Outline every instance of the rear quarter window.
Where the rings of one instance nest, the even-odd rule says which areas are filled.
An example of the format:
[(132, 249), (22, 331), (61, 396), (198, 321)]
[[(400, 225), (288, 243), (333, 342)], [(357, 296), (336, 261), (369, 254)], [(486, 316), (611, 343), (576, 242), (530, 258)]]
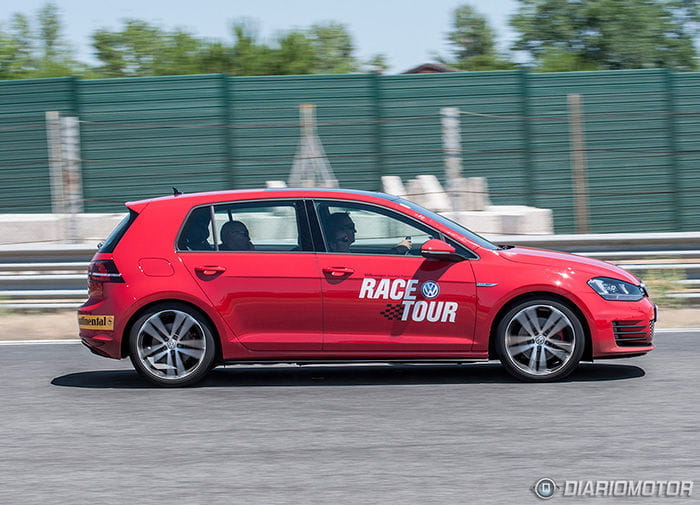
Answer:
[(212, 211), (210, 205), (205, 207), (195, 208), (190, 214), (180, 232), (177, 242), (177, 249), (181, 251), (210, 251), (215, 250), (211, 227), (211, 217)]
[(112, 253), (119, 242), (136, 219), (138, 215), (134, 210), (130, 210), (128, 215), (118, 224), (99, 248), (99, 253)]

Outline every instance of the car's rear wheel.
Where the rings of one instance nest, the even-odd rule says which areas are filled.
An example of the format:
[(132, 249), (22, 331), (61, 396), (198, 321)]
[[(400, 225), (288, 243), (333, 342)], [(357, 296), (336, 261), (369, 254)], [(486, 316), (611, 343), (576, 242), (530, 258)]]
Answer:
[(575, 313), (566, 306), (554, 300), (543, 298), (529, 300), (515, 306), (504, 315), (498, 325), (496, 335), (496, 348), (501, 361), (506, 370), (520, 380), (540, 382), (559, 380), (569, 375), (577, 366), (582, 356), (585, 345), (584, 331), (581, 322)]
[(129, 343), (131, 360), (137, 372), (150, 382), (162, 386), (185, 386), (194, 384), (203, 378), (213, 365), (216, 353), (214, 338), (210, 323), (197, 311), (184, 304), (173, 303), (157, 305), (151, 308), (135, 321), (131, 330)]

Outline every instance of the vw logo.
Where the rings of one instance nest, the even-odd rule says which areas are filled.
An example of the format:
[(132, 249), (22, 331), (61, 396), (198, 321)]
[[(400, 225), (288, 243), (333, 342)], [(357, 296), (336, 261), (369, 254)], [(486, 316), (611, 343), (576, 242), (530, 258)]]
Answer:
[(431, 281), (427, 281), (422, 284), (421, 288), (421, 292), (424, 298), (429, 299), (433, 299), (437, 297), (440, 292), (440, 288), (437, 282)]

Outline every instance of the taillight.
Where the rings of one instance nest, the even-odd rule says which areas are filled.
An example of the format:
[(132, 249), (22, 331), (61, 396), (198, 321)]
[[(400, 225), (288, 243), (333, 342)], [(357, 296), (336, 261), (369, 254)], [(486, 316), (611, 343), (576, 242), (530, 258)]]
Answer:
[(97, 260), (89, 263), (88, 274), (88, 280), (94, 282), (100, 282), (123, 283), (124, 281), (113, 260)]

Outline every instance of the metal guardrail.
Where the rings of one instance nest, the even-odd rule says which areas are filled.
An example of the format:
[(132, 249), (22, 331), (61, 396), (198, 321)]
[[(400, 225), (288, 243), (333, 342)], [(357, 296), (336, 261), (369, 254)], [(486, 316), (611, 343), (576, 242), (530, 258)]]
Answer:
[(0, 245), (0, 309), (21, 310), (37, 309), (41, 310), (52, 309), (74, 309), (87, 299), (87, 281), (86, 274), (89, 261), (96, 251), (96, 243), (90, 244), (27, 244), (15, 246)]
[(694, 250), (700, 249), (700, 232), (682, 232), (680, 233), (629, 233), (595, 234), (580, 235), (576, 234), (538, 235), (523, 236), (515, 235), (485, 235), (491, 240), (500, 244), (515, 244), (525, 246), (569, 252), (583, 253), (653, 251)]
[(611, 262), (639, 276), (651, 273), (659, 279), (647, 279), (647, 283), (652, 290), (663, 291), (662, 297), (672, 299), (695, 302), (700, 299), (700, 232), (684, 232), (682, 233), (625, 233), (607, 234), (527, 236), (490, 236), (492, 240), (500, 244), (515, 244), (523, 246), (564, 251)]
[[(673, 298), (692, 300), (700, 298), (700, 232), (694, 233), (563, 235), (522, 236), (494, 236), (489, 238), (498, 243), (571, 252), (611, 262), (635, 273), (645, 272), (650, 270), (678, 273), (680, 278), (669, 281), (674, 286), (664, 295)], [(87, 297), (86, 271), (90, 259), (96, 251), (95, 245), (44, 245), (0, 246), (0, 308), (11, 309), (63, 309), (78, 307)]]

